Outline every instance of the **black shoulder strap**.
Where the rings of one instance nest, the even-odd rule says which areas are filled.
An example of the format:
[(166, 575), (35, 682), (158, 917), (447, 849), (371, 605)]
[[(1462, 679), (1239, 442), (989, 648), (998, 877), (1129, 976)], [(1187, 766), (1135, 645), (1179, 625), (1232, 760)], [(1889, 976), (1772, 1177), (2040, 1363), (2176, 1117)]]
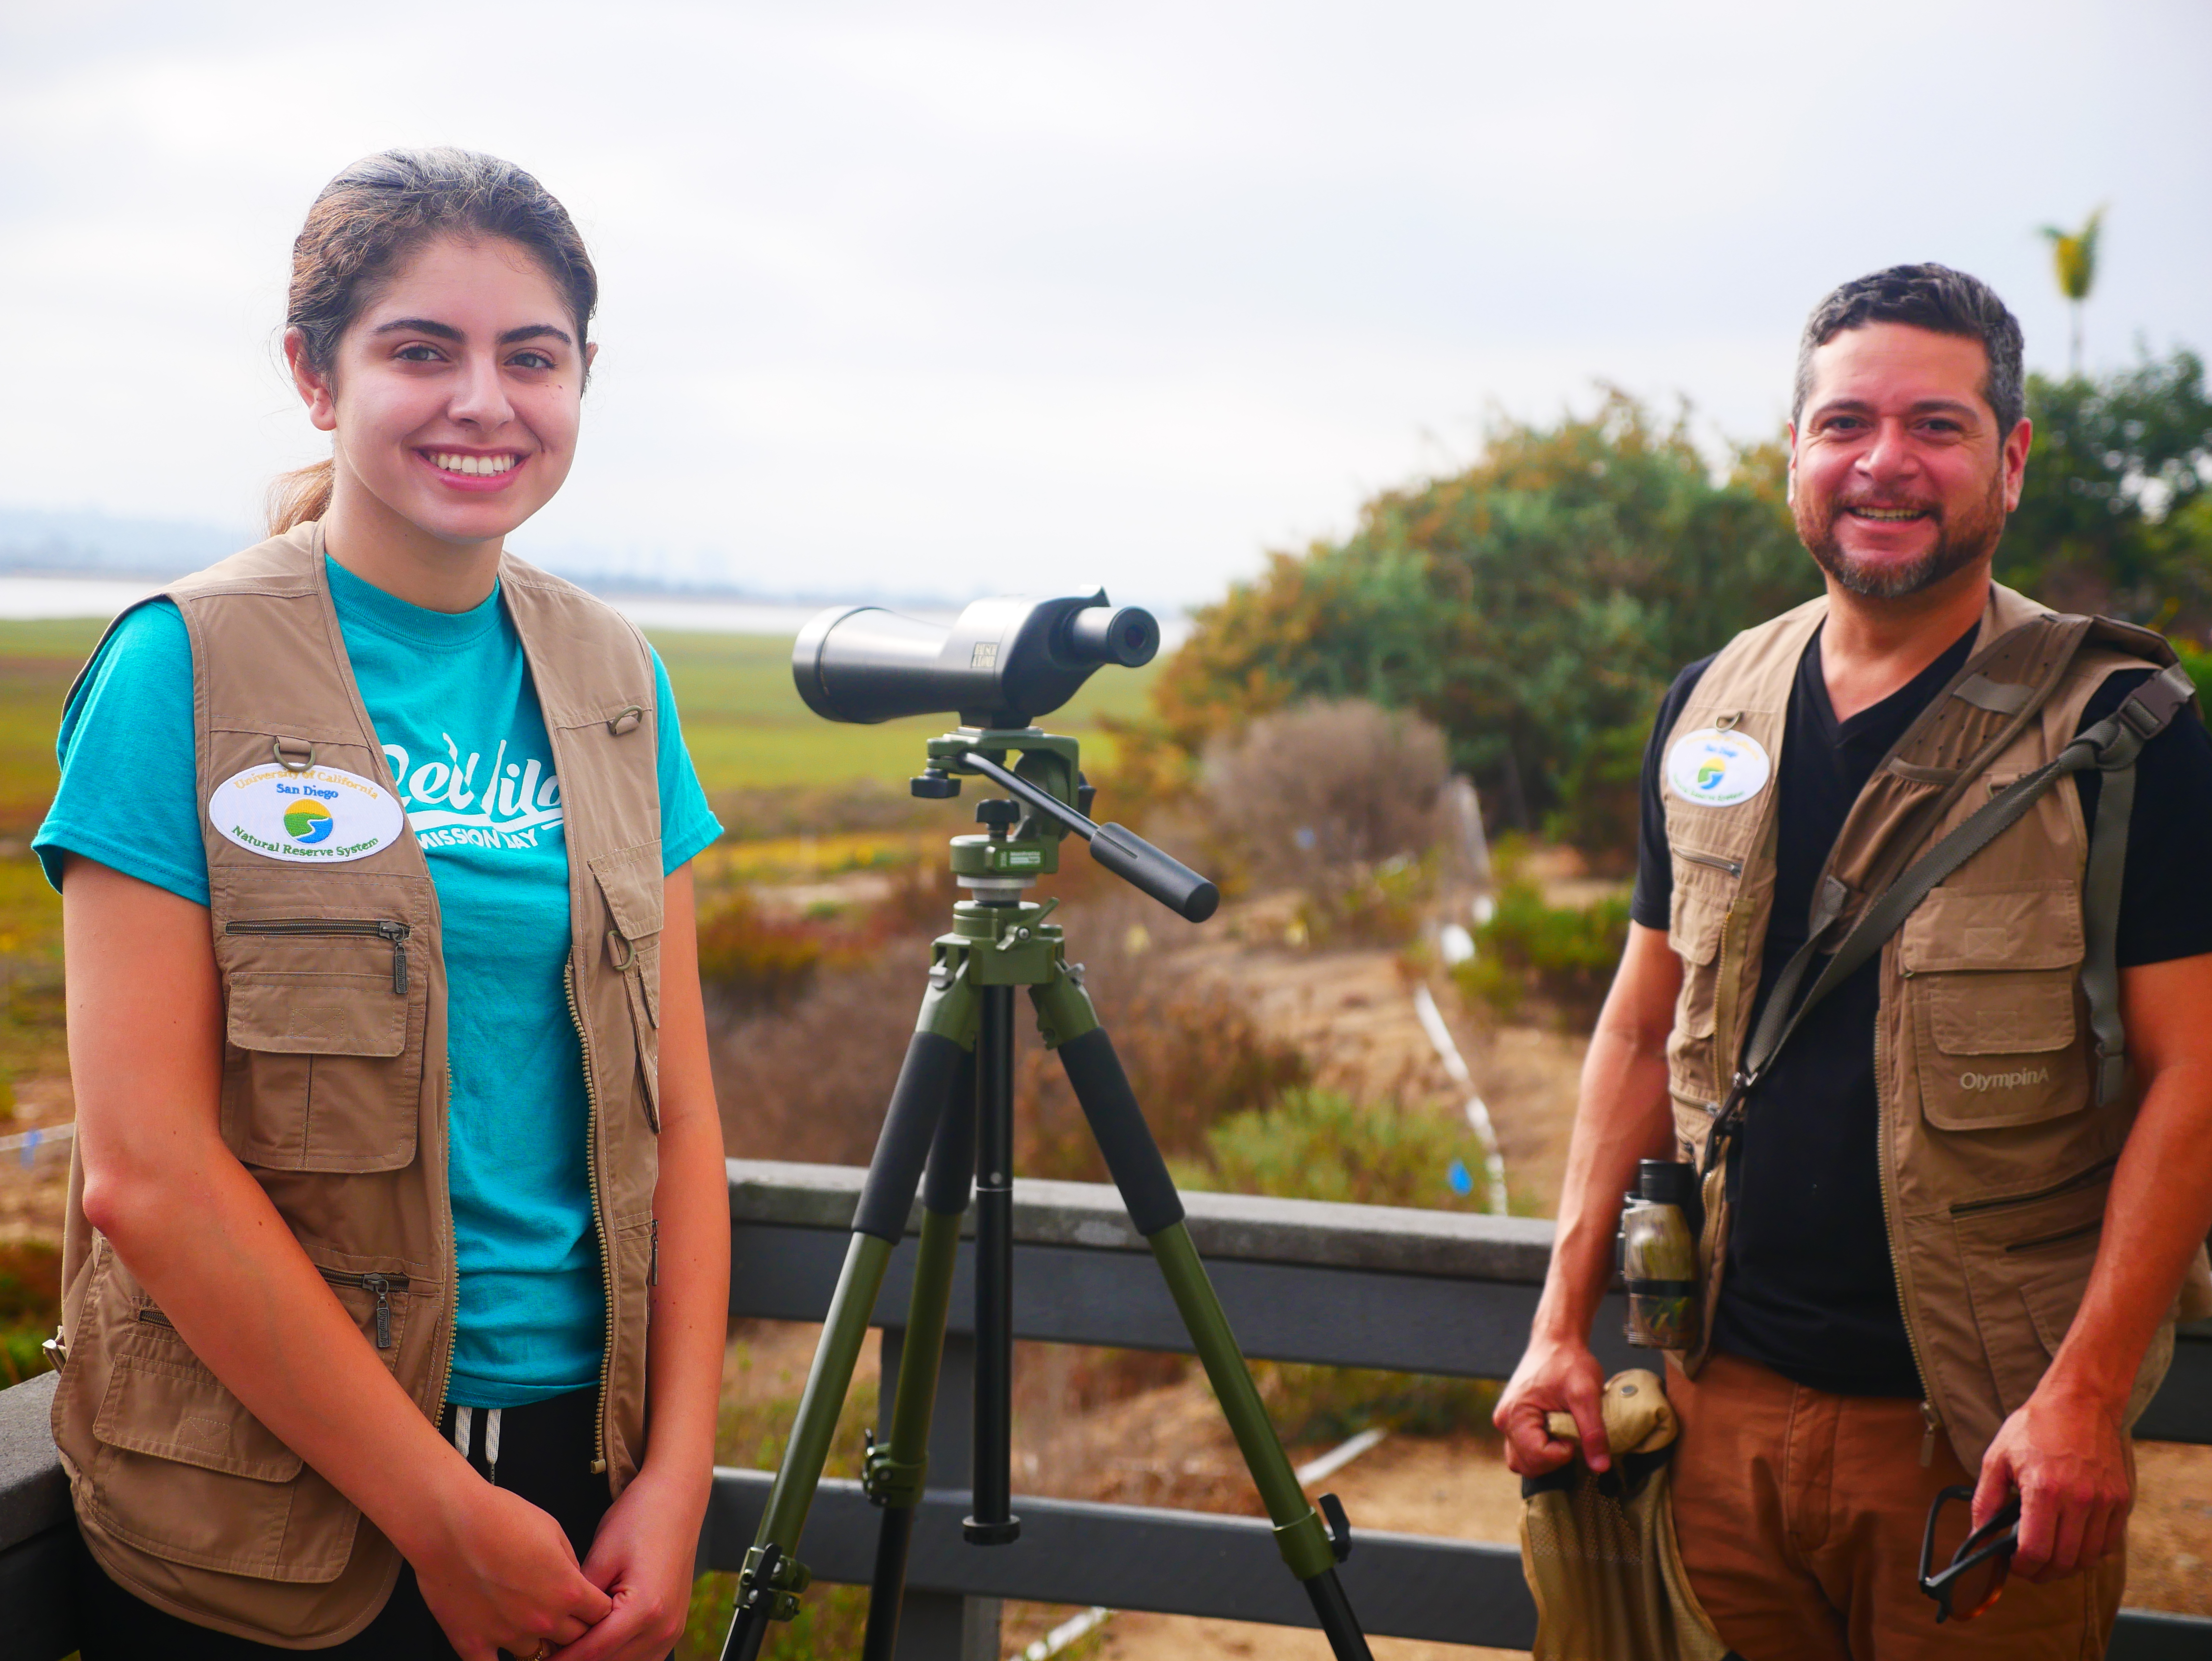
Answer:
[(2143, 745), (2167, 727), (2195, 694), (2194, 684), (2177, 662), (2158, 672), (2111, 716), (2074, 739), (2051, 764), (2019, 779), (1945, 836), (1868, 905), (1793, 1010), (1795, 993), (1819, 953), (1817, 929), (1781, 970), (1706, 1146), (1705, 1170), (1711, 1169), (1726, 1129), (1740, 1119), (1743, 1102), (1809, 1012), (1876, 952), (1934, 888), (2026, 814), (2037, 800), (2062, 779), (2094, 766), (2106, 774), (2083, 888), (2087, 938), (2082, 977), (2098, 1056), (2097, 1102), (2101, 1106), (2118, 1098), (2126, 1079), (2124, 1035), (2119, 1016), (2116, 934), (2137, 758)]

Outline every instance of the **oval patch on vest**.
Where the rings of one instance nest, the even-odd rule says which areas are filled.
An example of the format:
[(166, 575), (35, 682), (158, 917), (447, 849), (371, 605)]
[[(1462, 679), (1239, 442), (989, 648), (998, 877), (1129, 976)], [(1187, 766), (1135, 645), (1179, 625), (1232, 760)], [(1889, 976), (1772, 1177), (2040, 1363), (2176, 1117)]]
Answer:
[(399, 802), (378, 782), (340, 770), (317, 766), (296, 772), (272, 762), (240, 772), (218, 786), (209, 804), (210, 821), (224, 837), (248, 851), (291, 863), (340, 863), (364, 858), (390, 845), (398, 837), (405, 818)]
[(1752, 799), (1767, 785), (1771, 774), (1771, 761), (1761, 745), (1744, 733), (1707, 728), (1692, 732), (1676, 740), (1666, 755), (1665, 775), (1668, 784), (1680, 800), (1705, 806), (1728, 806)]

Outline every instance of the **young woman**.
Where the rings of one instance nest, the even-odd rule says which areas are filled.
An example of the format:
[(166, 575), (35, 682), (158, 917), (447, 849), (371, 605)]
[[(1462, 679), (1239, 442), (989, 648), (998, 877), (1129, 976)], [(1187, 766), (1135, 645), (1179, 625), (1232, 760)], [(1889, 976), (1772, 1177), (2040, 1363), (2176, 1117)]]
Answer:
[(62, 784), (36, 846), (64, 898), (71, 1056), (79, 1117), (55, 1425), (87, 1547), (79, 1605), (87, 1658), (277, 1654), (630, 1661), (665, 1655), (682, 1624), (708, 1486), (727, 1281), (725, 1179), (697, 980), (690, 859), (719, 834), (683, 745), (665, 672), (636, 630), (608, 608), (504, 552), (504, 539), (557, 491), (574, 456), (597, 277), (568, 215), (531, 175), (489, 156), (436, 149), (382, 154), (346, 169), (318, 198), (295, 246), (284, 350), (311, 420), (332, 435), (332, 460), (279, 483), (270, 537), (121, 618), (73, 691), (61, 732)]

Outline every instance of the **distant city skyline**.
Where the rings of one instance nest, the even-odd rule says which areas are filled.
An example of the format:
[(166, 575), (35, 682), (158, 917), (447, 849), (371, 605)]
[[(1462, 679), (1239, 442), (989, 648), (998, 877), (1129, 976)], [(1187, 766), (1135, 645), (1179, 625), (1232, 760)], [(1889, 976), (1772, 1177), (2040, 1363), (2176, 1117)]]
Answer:
[(8, 399), (0, 404), (0, 508), (250, 533), (270, 477), (321, 452), (280, 373), (276, 349), (289, 242), (319, 186), (354, 156), (398, 143), (456, 143), (505, 155), (534, 171), (573, 209), (602, 269), (601, 356), (570, 484), (514, 544), (551, 562), (771, 594), (967, 594), (1102, 581), (1121, 599), (1165, 606), (1205, 601), (1273, 550), (1346, 533), (1373, 492), (1466, 464), (1491, 412), (1547, 422), (1616, 383), (1666, 411), (1686, 396), (1702, 441), (1770, 437), (1783, 421), (1797, 327), (1833, 283), (1899, 259), (1942, 259), (1990, 280), (2024, 320), (2033, 368), (2064, 370), (2069, 324), (2039, 228), (2111, 204), (2086, 327), (2093, 372), (2212, 338), (2211, 10), (2200, 4), (1970, 1), (1920, 8), (1905, 31), (1866, 15), (1737, 3), (1477, 7), (1437, 0), (1127, 6), (1085, 13), (1005, 4), (540, 3), (519, 33), (513, 10), (457, 0), (428, 36), (392, 15), (230, 0), (0, 10), (0, 307), (17, 325)]

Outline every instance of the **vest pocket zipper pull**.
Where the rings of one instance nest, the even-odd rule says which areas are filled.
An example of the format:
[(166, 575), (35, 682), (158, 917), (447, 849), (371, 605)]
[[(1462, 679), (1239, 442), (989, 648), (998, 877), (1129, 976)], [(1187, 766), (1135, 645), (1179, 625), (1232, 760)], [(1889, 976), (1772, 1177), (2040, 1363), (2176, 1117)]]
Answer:
[(377, 1349), (386, 1350), (392, 1348), (391, 1311), (388, 1280), (383, 1275), (372, 1274), (362, 1276), (362, 1286), (375, 1295), (375, 1342)]
[(392, 983), (394, 995), (405, 997), (408, 988), (408, 964), (404, 940), (410, 931), (408, 925), (393, 922), (383, 922), (379, 925), (379, 933), (392, 944)]
[(374, 1298), (374, 1343), (379, 1351), (392, 1348), (392, 1311), (391, 1295), (394, 1290), (404, 1290), (410, 1282), (406, 1275), (380, 1273), (356, 1273), (322, 1269), (322, 1276), (331, 1284), (358, 1287), (370, 1293)]
[(650, 1234), (650, 1250), (647, 1283), (648, 1287), (657, 1287), (659, 1281), (659, 1220), (655, 1218), (651, 1221)]
[(1924, 1400), (1919, 1405), (1923, 1424), (1923, 1433), (1919, 1450), (1918, 1463), (1922, 1469), (1932, 1467), (1937, 1433), (1941, 1427), (1941, 1420), (1931, 1402)]

